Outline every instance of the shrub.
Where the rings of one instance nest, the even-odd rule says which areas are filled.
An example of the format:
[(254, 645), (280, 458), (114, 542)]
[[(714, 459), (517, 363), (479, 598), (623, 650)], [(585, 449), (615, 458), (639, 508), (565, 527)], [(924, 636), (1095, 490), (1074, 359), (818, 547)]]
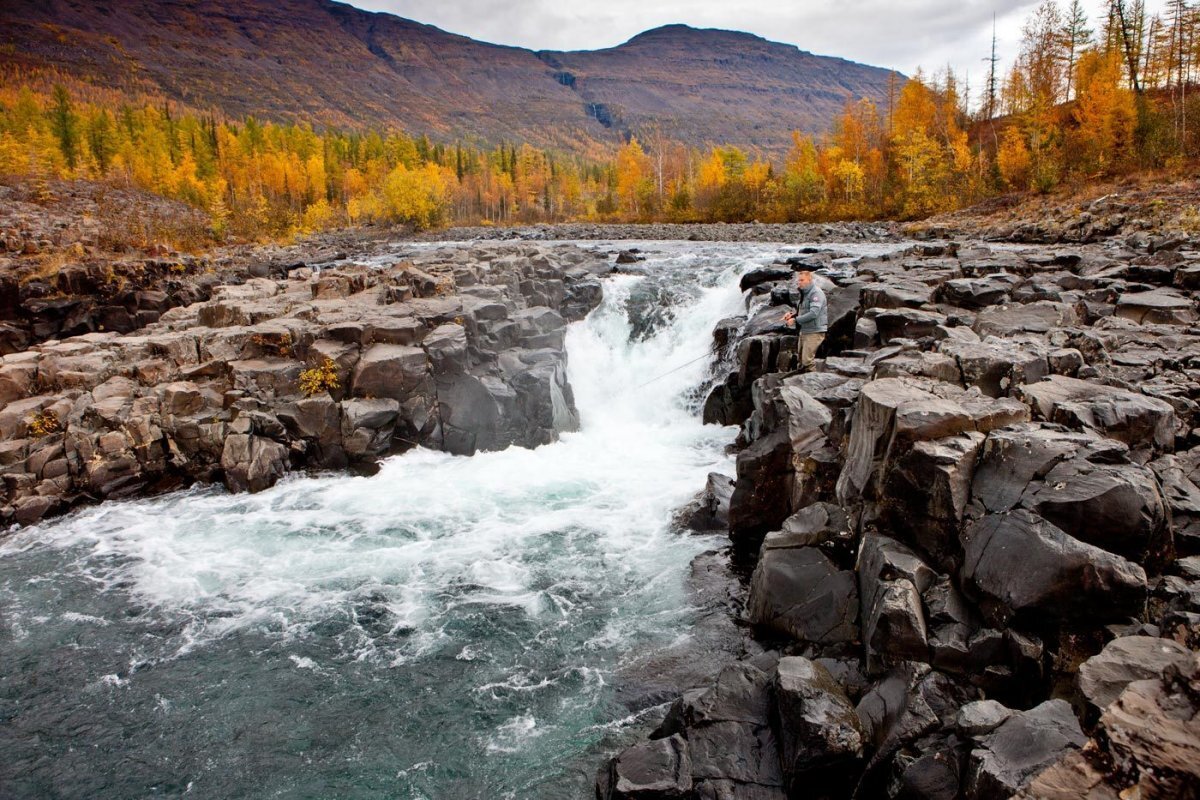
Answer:
[(306, 396), (311, 397), (326, 391), (338, 388), (340, 384), (338, 378), (336, 365), (330, 358), (325, 358), (322, 364), (302, 371), (299, 378), (301, 390)]
[(51, 412), (39, 411), (29, 421), (29, 430), (32, 435), (36, 437), (42, 437), (63, 432), (63, 426), (59, 419)]

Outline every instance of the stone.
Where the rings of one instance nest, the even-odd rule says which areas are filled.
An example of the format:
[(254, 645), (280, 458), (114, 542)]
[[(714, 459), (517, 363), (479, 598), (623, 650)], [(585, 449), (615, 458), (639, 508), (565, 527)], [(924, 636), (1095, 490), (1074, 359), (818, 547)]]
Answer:
[(705, 489), (677, 515), (676, 520), (683, 527), (697, 532), (728, 531), (729, 525), (729, 508), (735, 482), (731, 477), (714, 472), (708, 474)]
[(1098, 464), (1082, 459), (1072, 459), (1057, 464), (1046, 473), (1040, 486), (1028, 490), (1021, 503), (1075, 538), (1140, 563), (1150, 560), (1161, 561), (1171, 547), (1165, 507), (1154, 474), (1149, 468), (1133, 464)]
[(1022, 508), (1007, 513), (988, 515), (968, 527), (963, 534), (964, 555), (960, 575), (963, 585), (980, 596), (991, 615), (1003, 621), (1013, 617), (1104, 622), (1141, 613), (1149, 590), (1144, 568), (1119, 556), (1074, 539), (1049, 522)]
[(764, 549), (753, 573), (746, 614), (751, 623), (801, 641), (822, 643), (854, 641), (858, 635), (858, 596), (853, 572), (839, 569), (823, 552), (813, 546), (782, 549)]
[(964, 342), (947, 339), (938, 344), (939, 353), (954, 359), (961, 372), (961, 381), (966, 387), (975, 386), (988, 396), (999, 397), (1007, 395), (1017, 386), (1042, 380), (1050, 373), (1048, 358), (1030, 348), (1016, 346), (1011, 342), (1001, 343), (994, 339), (984, 342)]
[(1116, 316), (1142, 324), (1186, 325), (1193, 324), (1199, 319), (1194, 302), (1186, 296), (1169, 289), (1158, 289), (1147, 292), (1122, 293), (1116, 302)]
[(1186, 666), (1169, 665), (1161, 679), (1134, 681), (1101, 715), (1099, 726), (1106, 733), (1109, 750), (1117, 768), (1129, 775), (1136, 775), (1137, 796), (1145, 798), (1171, 798), (1193, 796), (1200, 784), (1200, 657), (1194, 654)]
[(1146, 636), (1127, 636), (1110, 641), (1100, 653), (1090, 658), (1079, 667), (1078, 678), (1079, 690), (1093, 708), (1102, 710), (1106, 708), (1134, 681), (1160, 677), (1168, 666), (1186, 667), (1194, 657), (1189, 649), (1171, 640)]
[(935, 440), (916, 442), (888, 473), (881, 498), (881, 515), (897, 534), (915, 543), (939, 563), (947, 563), (958, 550), (958, 537), (970, 500), (977, 459), (985, 438), (983, 433), (971, 432)]
[(965, 736), (977, 738), (989, 733), (1011, 717), (1015, 712), (994, 700), (977, 700), (960, 707), (955, 720), (956, 730)]
[(354, 371), (352, 389), (355, 396), (369, 398), (389, 398), (399, 401), (404, 401), (425, 382), (428, 372), (428, 361), (425, 351), (418, 347), (384, 344), (374, 344), (363, 353)]
[(774, 681), (775, 712), (773, 722), (785, 778), (798, 791), (820, 794), (851, 786), (854, 764), (863, 757), (864, 740), (860, 721), (849, 699), (824, 666), (802, 657), (786, 657), (779, 660)]
[(1015, 304), (991, 306), (980, 311), (973, 326), (975, 331), (980, 337), (995, 336), (1004, 338), (1026, 333), (1044, 334), (1055, 328), (1072, 327), (1078, 323), (1078, 318), (1072, 306), (1064, 303), (1048, 301), (1039, 301), (1025, 304)]
[(1165, 401), (1123, 389), (1069, 377), (1054, 375), (1043, 381), (1023, 386), (1020, 392), (1042, 419), (1077, 429), (1094, 430), (1125, 443), (1131, 447), (1148, 447), (1158, 451), (1168, 451), (1174, 448), (1175, 415), (1173, 408)]
[(610, 762), (609, 795), (610, 800), (682, 800), (689, 797), (692, 789), (692, 765), (688, 741), (677, 734), (666, 738), (639, 743), (625, 750)]
[(878, 534), (868, 534), (863, 537), (856, 568), (863, 623), (862, 633), (867, 657), (868, 673), (880, 673), (886, 666), (901, 661), (929, 661), (927, 630), (920, 594), (932, 584), (935, 574), (912, 550), (899, 542)]
[(235, 434), (226, 437), (220, 461), (225, 477), (225, 482), (230, 491), (237, 492), (244, 491), (257, 492), (273, 486), (288, 470), (288, 449), (284, 445), (269, 439), (248, 434)]
[(1049, 700), (1028, 711), (1016, 712), (992, 731), (977, 740), (977, 746), (970, 754), (964, 796), (970, 800), (1005, 800), (1022, 789), (1037, 773), (1060, 758), (1068, 751), (1082, 747), (1086, 740), (1068, 704), (1062, 700)]
[(874, 318), (881, 342), (888, 343), (897, 338), (912, 339), (919, 339), (933, 336), (936, 329), (945, 323), (946, 319), (943, 315), (928, 311), (906, 308), (879, 312)]

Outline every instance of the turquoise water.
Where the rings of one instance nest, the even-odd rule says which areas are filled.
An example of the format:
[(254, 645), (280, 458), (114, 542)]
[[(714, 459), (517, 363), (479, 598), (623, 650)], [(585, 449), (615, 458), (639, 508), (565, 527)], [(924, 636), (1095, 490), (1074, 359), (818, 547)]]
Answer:
[(627, 703), (640, 666), (687, 638), (694, 615), (685, 583), (690, 559), (721, 541), (672, 531), (671, 513), (702, 487), (709, 470), (733, 471), (725, 448), (736, 432), (698, 423), (696, 390), (709, 368), (704, 358), (655, 381), (664, 372), (707, 351), (714, 322), (743, 308), (736, 281), (745, 268), (771, 260), (782, 248), (759, 245), (649, 244), (641, 273), (609, 278), (603, 305), (568, 332), (569, 371), (583, 426), (554, 445), (460, 458), (422, 450), (391, 459), (373, 477), (294, 477), (263, 494), (230, 496), (212, 487), (131, 503), (112, 503), (9, 535), (0, 545), (0, 797), (128, 798), (153, 796), (332, 798), (586, 798), (602, 757), (645, 729), (644, 704)]

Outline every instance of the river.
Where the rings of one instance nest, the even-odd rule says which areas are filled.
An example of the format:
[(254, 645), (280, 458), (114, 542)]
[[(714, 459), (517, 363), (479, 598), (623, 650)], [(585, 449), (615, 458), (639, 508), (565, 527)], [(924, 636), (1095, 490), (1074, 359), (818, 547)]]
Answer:
[(713, 324), (744, 309), (737, 278), (746, 270), (797, 248), (757, 244), (644, 243), (648, 260), (606, 280), (603, 304), (568, 332), (569, 373), (583, 428), (535, 451), (517, 448), (465, 458), (420, 449), (386, 460), (377, 475), (293, 477), (262, 494), (233, 496), (211, 486), (140, 501), (104, 504), (0, 539), (0, 793), (2, 797), (124, 798), (160, 796), (330, 798), (587, 798), (601, 757), (645, 729), (646, 721), (617, 692), (624, 675), (688, 637), (695, 613), (685, 584), (690, 560), (722, 540), (682, 534), (671, 527), (672, 514), (701, 488), (709, 471), (732, 473), (732, 429), (701, 425), (698, 414)]

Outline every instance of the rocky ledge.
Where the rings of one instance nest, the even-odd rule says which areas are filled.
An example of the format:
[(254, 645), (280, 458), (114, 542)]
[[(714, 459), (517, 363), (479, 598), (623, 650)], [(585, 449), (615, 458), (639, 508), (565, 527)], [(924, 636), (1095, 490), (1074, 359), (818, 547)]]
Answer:
[[(1068, 249), (921, 244), (889, 257), (845, 260), (823, 252), (745, 275), (748, 314), (719, 324), (714, 343), (734, 364), (705, 403), (708, 421), (741, 425), (736, 476), (715, 476), (684, 518), (702, 528), (728, 524), (734, 552), (752, 571), (742, 617), (758, 643), (714, 680), (680, 696), (650, 739), (615, 756), (599, 773), (596, 795), (603, 800), (678, 798), (1039, 798), (1196, 797), (1200, 781), (1200, 331), (1195, 291), (1200, 287), (1200, 255), (1185, 242), (1135, 239)], [(796, 339), (778, 324), (795, 267), (825, 271), (831, 331), (811, 372), (794, 372)]]
[(602, 299), (598, 273), (611, 267), (577, 247), (482, 245), (439, 250), (377, 266), (343, 266), (320, 271), (298, 266), (275, 277), (241, 277), (205, 288), (206, 300), (159, 310), (133, 333), (96, 332), (45, 342), (0, 357), (0, 524), (30, 523), (82, 503), (161, 492), (195, 482), (222, 482), (233, 491), (265, 489), (293, 469), (368, 467), (380, 457), (418, 444), (458, 454), (547, 443), (579, 424), (565, 369), (564, 339), (567, 322), (583, 318)]
[(654, 240), (792, 243), (801, 242), (898, 241), (902, 238), (895, 223), (877, 222), (801, 223), (570, 223), (532, 225), (521, 227), (476, 226), (456, 227), (423, 233), (414, 238), (433, 241), (499, 240)]

